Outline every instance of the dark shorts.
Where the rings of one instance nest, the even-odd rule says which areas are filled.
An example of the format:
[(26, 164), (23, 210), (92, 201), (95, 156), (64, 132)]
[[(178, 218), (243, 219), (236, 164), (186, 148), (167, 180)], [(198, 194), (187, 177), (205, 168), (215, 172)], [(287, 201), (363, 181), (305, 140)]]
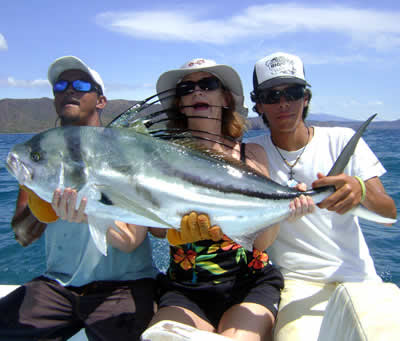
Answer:
[(134, 281), (114, 281), (94, 282), (82, 287), (64, 287), (56, 282), (44, 277), (40, 277), (20, 287), (0, 300), (0, 340), (66, 340), (75, 334), (84, 327), (89, 340), (138, 340), (153, 316), (153, 307), (155, 288), (155, 279), (142, 279)]
[(276, 317), (280, 300), (280, 292), (283, 287), (283, 278), (279, 270), (272, 266), (269, 266), (264, 272), (250, 277), (231, 280), (217, 284), (198, 284), (194, 286), (185, 285), (169, 280), (166, 275), (160, 275), (158, 279), (159, 281), (160, 293), (159, 308), (170, 306), (177, 306), (185, 308), (193, 312), (203, 319), (207, 321), (217, 328), (220, 320), (224, 312), (234, 305), (246, 302), (259, 304), (267, 308)]

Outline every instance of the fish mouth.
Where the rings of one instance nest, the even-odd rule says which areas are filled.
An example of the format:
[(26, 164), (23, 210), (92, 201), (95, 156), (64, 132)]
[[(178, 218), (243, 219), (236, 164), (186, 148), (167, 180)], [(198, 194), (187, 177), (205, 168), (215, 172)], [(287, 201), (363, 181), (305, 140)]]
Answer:
[(19, 159), (18, 156), (11, 152), (10, 152), (7, 157), (7, 161), (6, 166), (7, 170), (16, 178), (18, 182), (22, 185), (32, 180), (33, 174), (32, 170)]

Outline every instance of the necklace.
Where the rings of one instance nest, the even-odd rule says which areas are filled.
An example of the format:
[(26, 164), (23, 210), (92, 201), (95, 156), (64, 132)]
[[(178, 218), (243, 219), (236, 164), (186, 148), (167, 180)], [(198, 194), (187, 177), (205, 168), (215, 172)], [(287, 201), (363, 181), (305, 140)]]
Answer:
[[(294, 178), (294, 173), (293, 169), (299, 161), (309, 143), (310, 139), (310, 132), (308, 126), (307, 128), (306, 126), (308, 135), (307, 142), (296, 159), (292, 164), (285, 158), (274, 143), (273, 144), (276, 150), (286, 165), (289, 169), (289, 174), (288, 172), (289, 177), (288, 182), (287, 181), (288, 186), (293, 187), (298, 183)], [(273, 143), (272, 139), (271, 140)]]

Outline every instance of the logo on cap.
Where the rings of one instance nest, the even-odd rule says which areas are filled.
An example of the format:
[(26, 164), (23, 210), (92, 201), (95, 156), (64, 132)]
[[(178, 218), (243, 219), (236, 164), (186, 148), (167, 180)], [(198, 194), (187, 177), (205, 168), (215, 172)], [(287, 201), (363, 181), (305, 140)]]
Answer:
[(280, 57), (275, 57), (270, 60), (266, 61), (265, 65), (269, 70), (271, 75), (284, 74), (291, 75), (295, 75), (297, 71), (295, 66), (293, 60), (290, 59), (284, 56), (278, 56)]
[(203, 59), (197, 59), (197, 60), (190, 62), (189, 61), (188, 67), (191, 67), (195, 65), (201, 65), (205, 63), (205, 60)]

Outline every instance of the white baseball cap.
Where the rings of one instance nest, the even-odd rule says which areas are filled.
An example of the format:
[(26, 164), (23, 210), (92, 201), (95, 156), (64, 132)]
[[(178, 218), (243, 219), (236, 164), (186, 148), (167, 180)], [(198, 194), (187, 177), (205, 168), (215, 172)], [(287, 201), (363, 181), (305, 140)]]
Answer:
[[(222, 82), (225, 87), (231, 91), (235, 101), (236, 111), (240, 113), (242, 116), (247, 117), (248, 109), (244, 104), (243, 86), (240, 78), (237, 72), (230, 66), (221, 64), (217, 64), (214, 60), (200, 58), (196, 58), (187, 62), (178, 69), (171, 70), (164, 73), (159, 77), (156, 86), (157, 94), (175, 88), (178, 82), (188, 74), (196, 72), (207, 72), (214, 75)], [(173, 99), (169, 97), (161, 100), (164, 107), (169, 107), (172, 105)]]
[(105, 90), (104, 84), (98, 72), (92, 69), (88, 66), (80, 59), (74, 56), (64, 56), (55, 60), (50, 66), (48, 70), (48, 79), (52, 86), (53, 86), (63, 72), (69, 70), (80, 70), (88, 74), (97, 85), (100, 87), (104, 96)]
[(258, 89), (265, 89), (285, 84), (294, 83), (306, 86), (310, 86), (305, 79), (305, 74), (303, 62), (301, 60), (298, 56), (281, 52), (277, 52), (261, 59), (256, 62), (253, 73), (253, 82), (254, 92)]

